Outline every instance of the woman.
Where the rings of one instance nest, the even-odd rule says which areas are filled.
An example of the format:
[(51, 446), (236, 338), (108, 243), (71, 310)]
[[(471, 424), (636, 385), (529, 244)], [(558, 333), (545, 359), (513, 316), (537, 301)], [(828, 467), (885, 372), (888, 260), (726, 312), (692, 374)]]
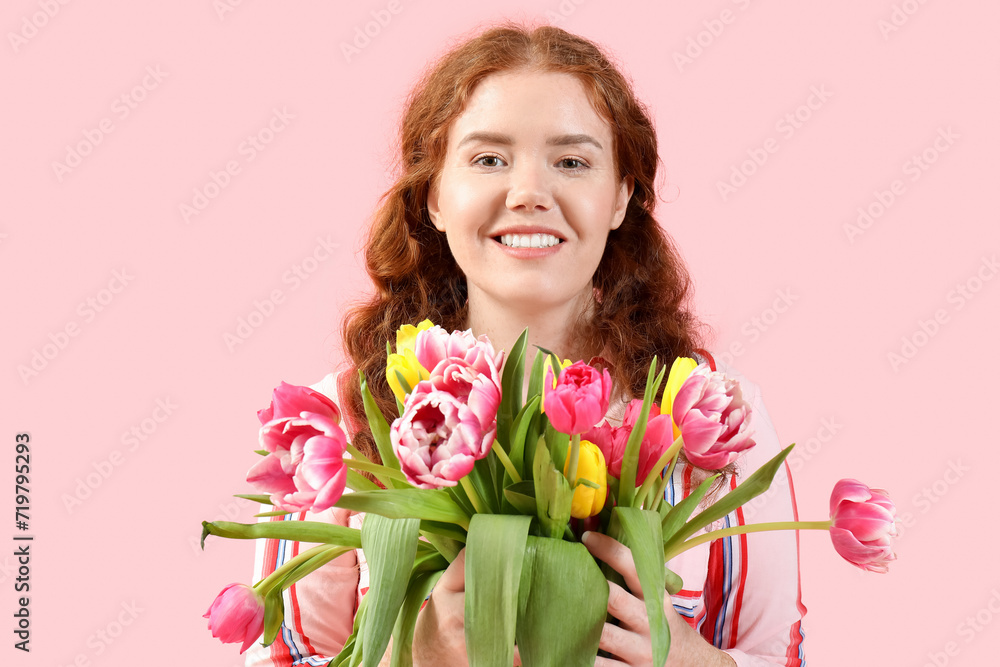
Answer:
[[(573, 360), (602, 357), (613, 376), (617, 393), (608, 421), (619, 421), (627, 401), (642, 394), (650, 359), (697, 355), (698, 323), (686, 308), (689, 278), (653, 216), (658, 143), (650, 119), (623, 77), (594, 44), (553, 27), (531, 29), (508, 25), (487, 31), (452, 50), (430, 69), (411, 95), (401, 124), (401, 174), (379, 209), (367, 245), (367, 265), (376, 289), (370, 300), (351, 311), (344, 325), (345, 348), (355, 367), (342, 374), (337, 393), (331, 375), (316, 388), (339, 397), (355, 446), (377, 457), (365, 423), (356, 377), (363, 370), (383, 412), (393, 414), (396, 405), (385, 378), (385, 345), (400, 325), (429, 319), (447, 329), (468, 329), (488, 336), (496, 348), (509, 349), (524, 327), (529, 329), (529, 347), (539, 345)], [(669, 665), (802, 665), (796, 535), (765, 533), (720, 540), (682, 554), (670, 564), (685, 580), (685, 590), (664, 600), (673, 636)], [(349, 635), (356, 602), (366, 589), (363, 556), (359, 551), (330, 564), (286, 592), (286, 627), (271, 648), (254, 647), (246, 664), (325, 664)], [(414, 640), (414, 664), (464, 664), (463, 563), (461, 556), (446, 571), (419, 617)], [(626, 590), (612, 585), (608, 610), (620, 623), (605, 625), (600, 647), (615, 658), (598, 658), (597, 666), (650, 664), (650, 650), (644, 603)], [(729, 471), (721, 494), (777, 452), (778, 441), (754, 386), (742, 378), (744, 391), (753, 406), (757, 445)], [(765, 504), (755, 508), (755, 521), (793, 519), (794, 507), (787, 471), (781, 471)], [(629, 551), (606, 536), (592, 535), (586, 546), (638, 588)], [(270, 540), (258, 545), (258, 579), (298, 552), (298, 544)], [(668, 488), (668, 499), (679, 498), (709, 473), (681, 461)], [(359, 526), (360, 518), (335, 509), (312, 518)], [(725, 518), (727, 523), (745, 522), (742, 509)]]

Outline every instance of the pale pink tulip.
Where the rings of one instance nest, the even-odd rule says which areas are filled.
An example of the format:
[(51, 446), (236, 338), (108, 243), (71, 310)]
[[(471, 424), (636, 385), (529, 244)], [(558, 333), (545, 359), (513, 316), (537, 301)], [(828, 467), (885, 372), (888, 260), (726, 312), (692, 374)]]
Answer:
[(549, 368), (545, 377), (544, 412), (555, 430), (572, 435), (585, 433), (595, 426), (605, 415), (608, 409), (612, 384), (610, 374), (606, 369), (601, 373), (581, 360), (562, 369), (553, 389), (553, 370)]
[(831, 495), (830, 506), (832, 525), (830, 533), (836, 551), (849, 562), (866, 571), (884, 573), (888, 572), (888, 563), (896, 559), (890, 539), (898, 534), (895, 523), (896, 508), (884, 489), (872, 489), (855, 479), (842, 479), (835, 485)]
[[(394, 421), (390, 429), (390, 441), (404, 473), (410, 483), (420, 488), (437, 488), (456, 485), (458, 480), (470, 472), (476, 460), (486, 456), (492, 446), (496, 431), (495, 415), (499, 397), (490, 392), (496, 389), (490, 380), (477, 375), (468, 402), (436, 387), (429, 381), (421, 381), (409, 396), (402, 415)], [(474, 405), (484, 412), (483, 421), (475, 411)]]
[(304, 411), (302, 417), (288, 417), (267, 422), (260, 430), (260, 443), (269, 453), (249, 470), (246, 480), (258, 489), (270, 494), (272, 502), (279, 510), (320, 512), (334, 505), (340, 498), (346, 487), (347, 469), (343, 462), (347, 441), (341, 428), (330, 417)]
[(340, 412), (336, 405), (325, 395), (308, 387), (289, 384), (283, 381), (273, 390), (270, 407), (258, 411), (258, 417), (262, 425), (279, 418), (299, 417), (303, 411), (324, 415), (338, 425), (340, 421)]
[(737, 459), (740, 453), (754, 446), (750, 425), (751, 407), (744, 399), (738, 382), (717, 371), (710, 371), (707, 365), (702, 364), (695, 368), (678, 391), (674, 399), (672, 416), (674, 423), (681, 431), (684, 451), (689, 461), (696, 466), (708, 470), (722, 469)]
[(208, 627), (214, 637), (219, 639), (224, 643), (242, 643), (241, 653), (245, 652), (263, 633), (264, 621), (264, 606), (262, 597), (252, 588), (243, 584), (235, 583), (227, 586), (220, 592), (203, 617), (209, 619)]
[[(583, 435), (583, 439), (591, 441), (600, 448), (607, 462), (609, 474), (617, 478), (621, 477), (622, 462), (628, 439), (641, 412), (643, 401), (636, 399), (630, 402), (626, 409), (621, 427), (615, 427), (606, 423), (592, 429)], [(639, 449), (636, 484), (641, 485), (659, 459), (672, 443), (672, 423), (669, 415), (661, 414), (658, 406), (654, 403), (651, 408), (645, 433)]]
[(499, 369), (503, 366), (504, 351), (496, 352), (486, 336), (474, 337), (471, 330), (448, 332), (437, 325), (416, 334), (415, 353), (417, 359), (424, 368), (431, 370), (447, 359), (460, 359), (491, 379), (500, 387)]

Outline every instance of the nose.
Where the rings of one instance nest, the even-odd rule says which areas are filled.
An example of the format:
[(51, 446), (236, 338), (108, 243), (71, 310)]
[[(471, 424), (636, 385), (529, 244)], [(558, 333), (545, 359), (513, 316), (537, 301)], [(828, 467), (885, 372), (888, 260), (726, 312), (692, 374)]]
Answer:
[(532, 160), (522, 160), (519, 164), (515, 163), (510, 170), (510, 180), (506, 203), (507, 209), (528, 212), (539, 210), (550, 210), (554, 204), (553, 185), (550, 180), (550, 175), (544, 164), (539, 164)]

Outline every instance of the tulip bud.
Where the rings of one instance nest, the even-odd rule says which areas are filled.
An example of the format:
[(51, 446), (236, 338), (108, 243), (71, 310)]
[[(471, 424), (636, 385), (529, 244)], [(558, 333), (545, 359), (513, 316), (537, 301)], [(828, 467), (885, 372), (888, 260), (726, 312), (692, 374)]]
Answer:
[(263, 633), (264, 619), (264, 606), (262, 597), (252, 588), (243, 584), (235, 583), (227, 586), (220, 592), (203, 617), (209, 619), (208, 627), (213, 636), (225, 643), (234, 643), (243, 642), (241, 653), (245, 652)]

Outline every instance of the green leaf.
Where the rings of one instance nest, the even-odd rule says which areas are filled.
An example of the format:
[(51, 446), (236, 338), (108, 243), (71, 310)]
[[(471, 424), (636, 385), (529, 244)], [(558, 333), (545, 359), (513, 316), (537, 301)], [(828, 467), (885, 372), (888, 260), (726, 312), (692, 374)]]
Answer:
[(261, 641), (264, 646), (269, 646), (276, 638), (283, 621), (283, 603), (282, 590), (280, 586), (276, 586), (267, 592), (264, 596), (264, 603), (265, 607), (263, 636)]
[(525, 350), (527, 342), (528, 329), (526, 327), (515, 343), (507, 353), (504, 362), (501, 381), (501, 402), (497, 416), (498, 424), (498, 435), (502, 446), (509, 450), (511, 443), (506, 441), (514, 418), (521, 410), (524, 373)]
[(203, 522), (202, 546), (207, 535), (238, 539), (276, 538), (302, 542), (325, 543), (353, 548), (361, 548), (360, 530), (321, 522), (307, 521), (267, 522), (248, 524), (220, 521), (216, 522)]
[(649, 368), (645, 390), (642, 409), (628, 439), (622, 461), (621, 474), (619, 482), (618, 506), (634, 506), (636, 497), (635, 486), (637, 472), (639, 451), (646, 429), (649, 413), (653, 400), (666, 372), (666, 367), (662, 368), (658, 374), (656, 373), (657, 359), (654, 355)]
[(526, 541), (525, 560), (522, 570), (516, 637), (522, 663), (534, 667), (574, 667), (594, 664), (607, 611), (608, 585), (595, 560), (582, 544), (557, 539), (529, 536)]
[(234, 497), (242, 498), (263, 504), (271, 505), (273, 504), (270, 495), (264, 494), (234, 494)]
[(536, 506), (536, 513), (540, 522), (544, 536), (557, 538), (563, 535), (570, 519), (573, 493), (566, 478), (553, 464), (545, 440), (539, 440), (535, 452), (533, 471)]
[(670, 633), (664, 609), (665, 578), (660, 517), (656, 511), (619, 506), (614, 510), (617, 514), (623, 530), (624, 543), (630, 548), (641, 588), (648, 619), (652, 646), (653, 665), (662, 667), (666, 662), (670, 645)]
[(359, 604), (355, 614), (352, 632), (340, 653), (328, 663), (327, 667), (344, 667), (350, 663), (356, 651), (359, 661), (362, 653), (359, 637), (361, 629), (366, 613), (368, 596), (364, 596)]
[[(670, 509), (661, 520), (662, 537), (665, 541), (670, 540), (680, 527), (685, 523), (711, 487), (720, 474), (716, 474), (709, 477), (701, 483), (697, 489)], [(663, 507), (669, 507), (664, 502)]]
[(522, 479), (526, 478), (524, 462), (525, 444), (532, 423), (537, 417), (540, 406), (540, 397), (530, 397), (527, 403), (517, 416), (511, 428), (512, 432), (510, 439), (508, 454), (511, 461)]
[(413, 667), (412, 653), (413, 639), (416, 620), (421, 607), (433, 588), (445, 571), (440, 571), (415, 574), (411, 579), (393, 631), (393, 640), (391, 662), (391, 667)]
[(542, 389), (544, 381), (544, 361), (547, 355), (544, 351), (537, 351), (533, 363), (529, 378), (528, 398), (535, 396), (542, 397)]
[(509, 485), (504, 491), (505, 497), (512, 507), (514, 509), (521, 514), (531, 516), (535, 516), (537, 512), (537, 508), (533, 480), (526, 480), (519, 483)]
[(664, 545), (664, 553), (669, 558), (674, 548), (705, 526), (724, 517), (769, 488), (774, 476), (794, 446), (793, 444), (780, 452), (735, 488), (689, 521), (672, 536)]
[(476, 514), (471, 521), (466, 551), (465, 576), (465, 634), (470, 665), (488, 667), (508, 667), (512, 664), (517, 614), (518, 591), (527, 535), (532, 518), (525, 516)]
[(368, 560), (370, 588), (365, 597), (371, 597), (363, 628), (364, 667), (377, 667), (385, 652), (402, 603), (406, 592), (417, 549), (419, 525), (418, 519), (390, 519), (374, 514), (369, 514), (365, 518), (361, 529), (363, 548)]
[(400, 464), (392, 448), (389, 434), (390, 430), (388, 422), (379, 409), (369, 389), (363, 373), (359, 371), (364, 408), (368, 422), (383, 465), (396, 470), (400, 470)]
[(387, 490), (361, 491), (343, 495), (335, 506), (352, 511), (378, 514), (388, 518), (410, 518), (456, 524), (468, 529), (469, 517), (455, 501), (444, 491), (437, 489), (421, 489), (409, 488)]

